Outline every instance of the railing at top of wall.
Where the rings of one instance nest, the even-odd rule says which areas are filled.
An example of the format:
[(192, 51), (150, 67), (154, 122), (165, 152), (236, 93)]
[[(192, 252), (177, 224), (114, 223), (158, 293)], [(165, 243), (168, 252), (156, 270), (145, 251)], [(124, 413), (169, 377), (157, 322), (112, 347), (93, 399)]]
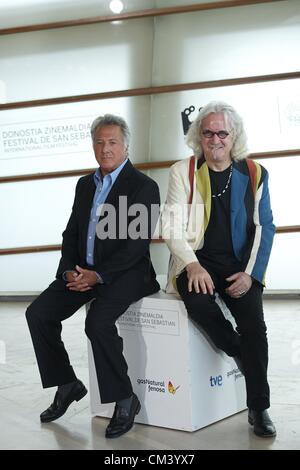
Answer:
[[(48, 179), (70, 177), (81, 176), (95, 171), (97, 168), (86, 168), (80, 169), (63, 171), (42, 173), (30, 174), (16, 175), (12, 175), (0, 177), (0, 183), (9, 183), (44, 179)], [(249, 155), (249, 158), (254, 159), (265, 159), (296, 156), (300, 156), (300, 149), (291, 149), (287, 150), (282, 150), (278, 151), (268, 152), (253, 153)], [(142, 171), (160, 169), (164, 169), (168, 168), (179, 160), (165, 160), (167, 161), (148, 162), (133, 164), (136, 168)]]
[[(300, 72), (294, 72), (219, 80), (142, 88), (73, 96), (50, 98), (19, 102), (0, 104), (0, 111), (15, 109), (71, 103), (121, 97), (127, 97), (201, 89), (226, 86), (230, 86), (300, 78)], [(174, 7), (136, 12), (125, 14), (123, 19), (127, 19), (150, 16), (155, 16), (217, 8), (248, 5), (262, 3), (268, 3), (275, 0), (259, 1), (230, 0), (226, 2), (216, 2), (209, 4), (201, 4), (182, 7)], [(117, 15), (113, 17), (102, 17), (64, 22), (5, 29), (0, 30), (0, 35), (44, 29), (49, 29), (115, 20), (122, 15)], [(0, 183), (16, 182), (40, 179), (46, 179), (73, 176), (79, 176), (94, 171), (94, 168), (64, 171), (0, 177)], [(60, 250), (61, 245), (46, 245), (42, 246), (21, 247), (0, 249), (0, 255), (43, 252)], [(255, 159), (300, 156), (300, 149), (292, 149), (251, 154), (250, 158)], [(140, 163), (135, 165), (140, 170), (167, 168), (178, 160), (169, 160), (167, 161)], [(285, 233), (300, 232), (300, 225), (277, 227), (276, 233)], [(154, 243), (161, 243), (163, 240), (153, 240)]]
[[(300, 71), (286, 73), (257, 76), (243, 77), (210, 81), (186, 83), (170, 85), (123, 90), (100, 93), (41, 99), (0, 104), (0, 111), (24, 108), (62, 104), (121, 97), (128, 97), (193, 90), (218, 87), (240, 85), (257, 83), (273, 81), (277, 81), (300, 78)], [(40, 179), (54, 178), (72, 176), (79, 176), (90, 172), (94, 170), (92, 167), (87, 169), (73, 170), (57, 172), (22, 175), (16, 175), (0, 177), (0, 183), (13, 182)], [(300, 155), (300, 149), (292, 149), (279, 151), (258, 153), (250, 155), (250, 158), (271, 158), (293, 156)], [(177, 160), (165, 161), (137, 164), (136, 167), (142, 170), (164, 168), (171, 166)]]
[[(77, 176), (80, 176), (96, 170), (94, 168), (90, 168), (86, 169), (74, 170), (49, 173), (25, 175), (21, 175), (2, 177), (0, 179), (0, 183), (16, 182), (43, 179)], [(24, 247), (16, 247), (0, 249), (0, 255), (26, 254), (43, 252), (58, 251), (61, 249), (61, 245), (57, 244), (55, 245), (32, 246)], [(273, 158), (295, 156), (300, 156), (300, 149), (291, 150), (250, 154), (250, 158), (254, 159), (265, 158)], [(178, 160), (169, 160), (165, 161), (135, 164), (135, 167), (141, 170), (156, 169), (168, 168)], [(300, 232), (300, 225), (294, 225), (292, 226), (285, 226), (277, 227), (276, 234)], [(151, 243), (163, 243), (163, 239), (154, 239)]]
[[(55, 251), (61, 251), (61, 244), (52, 244), (54, 245), (31, 246), (23, 247), (19, 247), (0, 249), (0, 256), (7, 255), (25, 254), (34, 253), (48, 252)], [(275, 229), (277, 234), (287, 233), (291, 233), (300, 232), (300, 225), (295, 225), (293, 226), (282, 226)], [(151, 240), (151, 242), (156, 244), (159, 243), (159, 244), (164, 243), (164, 239), (159, 238)]]
[[(0, 179), (0, 183), (27, 181), (41, 179), (58, 178), (63, 177), (80, 176), (95, 171), (95, 168), (90, 168), (86, 169), (74, 170), (49, 173), (25, 175), (21, 175), (2, 177)], [(61, 245), (56, 244), (54, 245), (31, 246), (25, 247), (16, 247), (0, 249), (0, 256), (5, 255), (22, 254), (58, 251), (61, 249)], [(296, 149), (294, 150), (256, 153), (250, 154), (250, 158), (254, 159), (265, 158), (273, 158), (295, 156), (300, 156), (300, 149)], [(169, 160), (165, 161), (135, 164), (135, 167), (142, 170), (169, 168), (174, 163), (179, 160)], [(276, 228), (276, 234), (300, 232), (300, 225), (294, 225), (292, 226), (281, 226)], [(163, 239), (153, 239), (151, 243), (163, 243)]]
[(230, 86), (242, 85), (260, 83), (274, 81), (279, 81), (300, 78), (300, 71), (272, 74), (225, 79), (197, 82), (190, 82), (160, 86), (156, 86), (140, 88), (135, 88), (124, 90), (120, 90), (98, 93), (57, 97), (23, 101), (5, 103), (0, 105), (0, 111), (15, 109), (46, 106), (97, 100), (126, 97), (130, 97), (186, 91), (201, 89), (214, 88)]
[(119, 20), (126, 20), (167, 15), (193, 12), (224, 8), (253, 5), (267, 3), (281, 2), (287, 0), (228, 0), (226, 1), (218, 1), (210, 3), (205, 3), (180, 6), (157, 8), (148, 9), (122, 13), (118, 14), (71, 20), (47, 23), (28, 25), (5, 28), (0, 29), (0, 35), (4, 35), (38, 31), (70, 27), (81, 26), (114, 21)]

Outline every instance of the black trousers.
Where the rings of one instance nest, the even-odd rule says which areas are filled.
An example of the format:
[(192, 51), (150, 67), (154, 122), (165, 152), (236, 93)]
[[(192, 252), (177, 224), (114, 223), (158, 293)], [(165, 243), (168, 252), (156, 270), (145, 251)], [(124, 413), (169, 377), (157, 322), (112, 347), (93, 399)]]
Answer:
[(225, 289), (229, 284), (224, 279), (238, 271), (222, 268), (217, 269), (200, 260), (202, 266), (207, 270), (213, 279), (216, 290), (227, 306), (235, 320), (237, 325), (237, 331), (235, 331), (230, 321), (226, 320), (213, 295), (192, 292), (188, 292), (188, 283), (186, 271), (182, 272), (177, 280), (177, 287), (186, 307), (188, 314), (196, 324), (204, 330), (216, 346), (230, 356), (239, 356), (243, 363), (246, 385), (248, 407), (255, 410), (263, 410), (269, 408), (270, 404), (269, 397), (270, 393), (267, 378), (268, 354), (268, 345), (262, 305), (262, 286), (255, 281), (248, 292), (240, 298), (236, 299), (231, 298), (225, 293)]
[(34, 347), (42, 382), (43, 388), (62, 385), (76, 380), (76, 376), (70, 363), (68, 355), (61, 337), (62, 321), (70, 317), (83, 305), (92, 300), (86, 319), (85, 331), (91, 342), (94, 358), (100, 394), (102, 403), (111, 403), (129, 397), (133, 393), (131, 383), (127, 373), (128, 367), (123, 354), (123, 340), (118, 334), (115, 322), (127, 309), (131, 303), (127, 300), (113, 300), (100, 297), (98, 288), (85, 292), (78, 292), (70, 291), (66, 286), (66, 282), (62, 280), (55, 280), (27, 309), (26, 316)]

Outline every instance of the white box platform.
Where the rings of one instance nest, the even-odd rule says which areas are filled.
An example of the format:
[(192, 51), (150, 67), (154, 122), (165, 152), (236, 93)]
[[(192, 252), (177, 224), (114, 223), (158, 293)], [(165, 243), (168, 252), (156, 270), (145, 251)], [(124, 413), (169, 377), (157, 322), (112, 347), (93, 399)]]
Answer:
[[(161, 292), (147, 297), (131, 305), (118, 321), (119, 332), (124, 341), (124, 354), (128, 364), (129, 372), (133, 387), (142, 405), (141, 410), (134, 422), (188, 431), (194, 431), (245, 409), (246, 404), (245, 381), (234, 361), (224, 353), (215, 349), (188, 317), (183, 301), (174, 296)], [(101, 404), (95, 370), (93, 356), (90, 344), (88, 344), (91, 408), (92, 414), (111, 418), (115, 404)]]

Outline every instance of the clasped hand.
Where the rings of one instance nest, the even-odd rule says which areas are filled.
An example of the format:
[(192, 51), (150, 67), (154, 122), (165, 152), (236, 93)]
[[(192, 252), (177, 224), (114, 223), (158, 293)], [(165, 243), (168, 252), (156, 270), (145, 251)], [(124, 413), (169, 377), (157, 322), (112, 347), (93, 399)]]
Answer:
[(76, 266), (76, 271), (70, 271), (66, 273), (67, 282), (67, 286), (69, 290), (79, 292), (83, 292), (91, 290), (93, 286), (97, 283), (97, 279), (96, 272), (90, 270), (84, 269), (77, 265)]

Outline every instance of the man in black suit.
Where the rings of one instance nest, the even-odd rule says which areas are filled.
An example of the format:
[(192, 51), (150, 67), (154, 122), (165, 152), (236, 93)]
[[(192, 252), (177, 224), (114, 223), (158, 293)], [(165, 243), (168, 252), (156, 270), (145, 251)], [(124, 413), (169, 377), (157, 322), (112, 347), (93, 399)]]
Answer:
[[(135, 416), (142, 406), (133, 391), (127, 371), (128, 367), (123, 354), (123, 342), (117, 331), (115, 322), (127, 309), (132, 302), (158, 291), (159, 287), (150, 258), (149, 244), (159, 213), (159, 189), (155, 182), (134, 168), (128, 159), (129, 131), (127, 124), (122, 118), (112, 115), (104, 115), (94, 120), (91, 129), (95, 156), (99, 166), (96, 172), (82, 177), (78, 181), (71, 215), (63, 235), (62, 254), (55, 280), (27, 309), (26, 315), (37, 359), (43, 387), (58, 387), (53, 404), (39, 416), (42, 422), (50, 422), (62, 416), (73, 401), (78, 401), (88, 393), (82, 382), (77, 379), (61, 338), (62, 321), (74, 314), (83, 305), (92, 300), (86, 320), (85, 330), (92, 346), (100, 394), (102, 403), (116, 402), (114, 414), (106, 430), (106, 437), (110, 438), (122, 435), (132, 427)], [(134, 217), (138, 211), (140, 217)]]

